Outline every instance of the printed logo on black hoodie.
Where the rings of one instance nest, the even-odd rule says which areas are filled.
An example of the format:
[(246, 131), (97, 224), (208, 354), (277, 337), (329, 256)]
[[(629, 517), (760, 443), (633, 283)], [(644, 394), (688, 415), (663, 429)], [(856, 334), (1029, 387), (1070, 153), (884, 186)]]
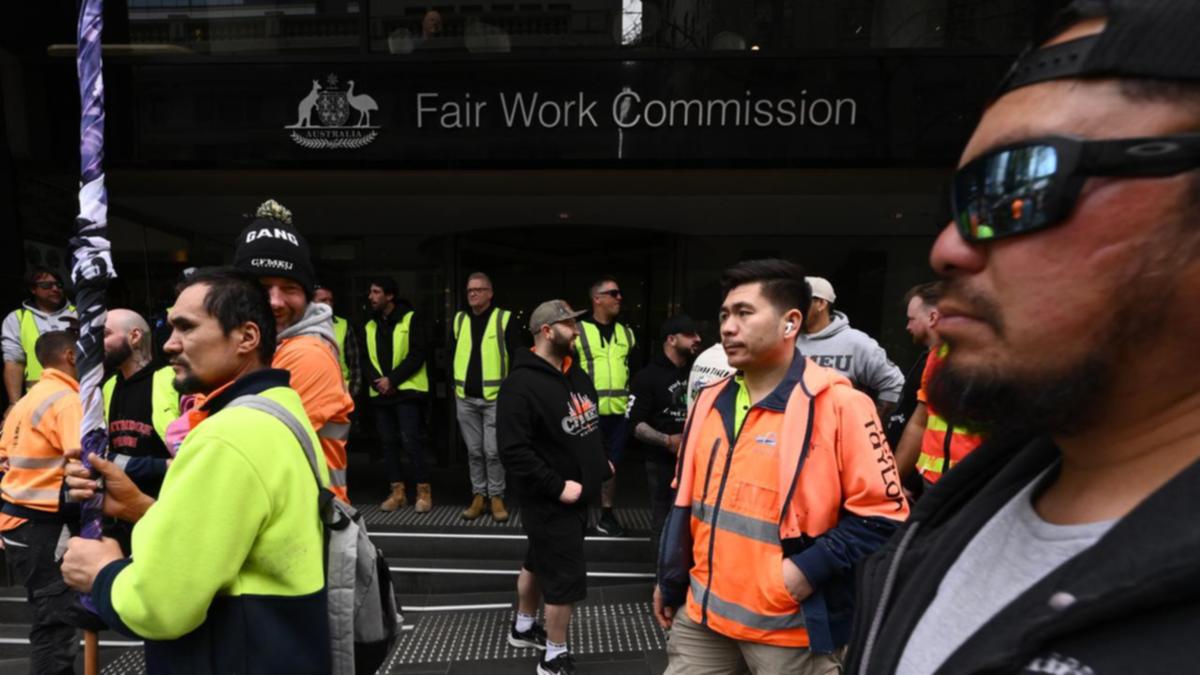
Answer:
[(571, 393), (567, 406), (568, 414), (561, 421), (562, 429), (567, 433), (574, 436), (585, 436), (595, 431), (599, 424), (599, 416), (597, 406), (588, 395), (579, 393)]

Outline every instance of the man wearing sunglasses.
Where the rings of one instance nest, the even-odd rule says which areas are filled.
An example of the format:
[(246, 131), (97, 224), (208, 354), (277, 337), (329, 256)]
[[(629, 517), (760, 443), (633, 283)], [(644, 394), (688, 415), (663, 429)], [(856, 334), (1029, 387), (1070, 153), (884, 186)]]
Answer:
[[(594, 282), (589, 289), (592, 302), (592, 314), (579, 320), (579, 333), (575, 345), (582, 369), (592, 380), (599, 397), (600, 426), (608, 459), (615, 466), (620, 462), (628, 435), (625, 415), (629, 396), (630, 366), (636, 343), (632, 329), (616, 320), (621, 308), (622, 294), (618, 283), (613, 277), (605, 276)], [(594, 527), (595, 533), (604, 536), (624, 536), (624, 530), (613, 512), (615, 485), (615, 476), (604, 483), (600, 494), (601, 514)]]
[(21, 307), (9, 313), (4, 320), (2, 326), (3, 378), (8, 401), (4, 416), (29, 387), (40, 379), (42, 368), (34, 352), (34, 346), (39, 336), (50, 331), (71, 329), (78, 325), (74, 307), (67, 302), (63, 287), (63, 280), (57, 273), (46, 268), (33, 268), (26, 278), (26, 284), (30, 297)]
[(863, 567), (849, 673), (1107, 672), (1173, 673), (1194, 671), (1200, 618), (1200, 528), (1200, 369), (1194, 364), (1200, 331), (1200, 4), (1190, 0), (1093, 0), (1073, 3), (1010, 72), (969, 142), (952, 185), (953, 222), (940, 233), (931, 254), (931, 265), (947, 281), (937, 329), (950, 351), (931, 381), (930, 403), (992, 432), (988, 441), (932, 487), (891, 542)]

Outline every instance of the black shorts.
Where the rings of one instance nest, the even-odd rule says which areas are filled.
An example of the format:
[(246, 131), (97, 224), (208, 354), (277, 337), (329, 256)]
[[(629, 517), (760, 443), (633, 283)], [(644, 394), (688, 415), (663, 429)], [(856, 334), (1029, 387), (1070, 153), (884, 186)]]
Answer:
[(586, 598), (586, 565), (584, 555), (584, 537), (587, 521), (587, 506), (580, 504), (567, 506), (542, 503), (521, 505), (521, 519), (528, 538), (528, 546), (523, 567), (535, 575), (545, 602), (549, 604), (562, 605), (578, 602)]

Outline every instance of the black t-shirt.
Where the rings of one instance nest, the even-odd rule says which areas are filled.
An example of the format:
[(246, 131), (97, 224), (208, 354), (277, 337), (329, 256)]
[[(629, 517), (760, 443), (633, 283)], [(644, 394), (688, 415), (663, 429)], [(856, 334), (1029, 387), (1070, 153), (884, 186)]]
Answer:
[[(478, 398), (483, 398), (482, 377), (482, 363), (480, 346), (483, 342), (488, 323), (494, 319), (493, 314), (496, 310), (495, 306), (491, 306), (478, 316), (468, 309), (465, 313), (469, 321), (472, 348), (468, 363), (464, 387), (464, 392), (467, 397)], [(517, 332), (517, 321), (510, 316), (508, 324), (504, 331), (503, 337), (506, 347), (509, 363), (511, 368), (512, 359), (518, 351), (522, 351), (524, 347)], [(491, 344), (487, 348), (494, 348)]]
[[(634, 377), (631, 387), (631, 396), (627, 412), (629, 432), (631, 436), (639, 423), (645, 422), (656, 431), (669, 435), (682, 433), (687, 415), (687, 387), (691, 364), (679, 368), (660, 352), (653, 358), (651, 362)], [(664, 451), (668, 449), (658, 446), (648, 446), (634, 438), (630, 441), (646, 450)]]
[(152, 419), (153, 406), (152, 401), (153, 375), (162, 365), (152, 361), (132, 376), (129, 380), (125, 380), (119, 371), (115, 375), (116, 380), (109, 409), (108, 426), (110, 448), (118, 453), (134, 457), (155, 457), (165, 459), (171, 457), (163, 440), (154, 429)]

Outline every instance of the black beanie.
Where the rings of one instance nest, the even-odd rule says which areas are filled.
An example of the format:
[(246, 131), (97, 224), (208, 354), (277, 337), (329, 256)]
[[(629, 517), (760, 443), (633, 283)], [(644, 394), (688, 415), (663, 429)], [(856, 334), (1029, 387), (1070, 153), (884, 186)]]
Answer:
[(238, 269), (256, 277), (277, 276), (296, 280), (304, 289), (310, 298), (314, 290), (315, 276), (310, 257), (310, 249), (305, 239), (293, 226), (291, 212), (273, 200), (267, 200), (258, 209), (253, 220), (238, 237), (234, 265)]

